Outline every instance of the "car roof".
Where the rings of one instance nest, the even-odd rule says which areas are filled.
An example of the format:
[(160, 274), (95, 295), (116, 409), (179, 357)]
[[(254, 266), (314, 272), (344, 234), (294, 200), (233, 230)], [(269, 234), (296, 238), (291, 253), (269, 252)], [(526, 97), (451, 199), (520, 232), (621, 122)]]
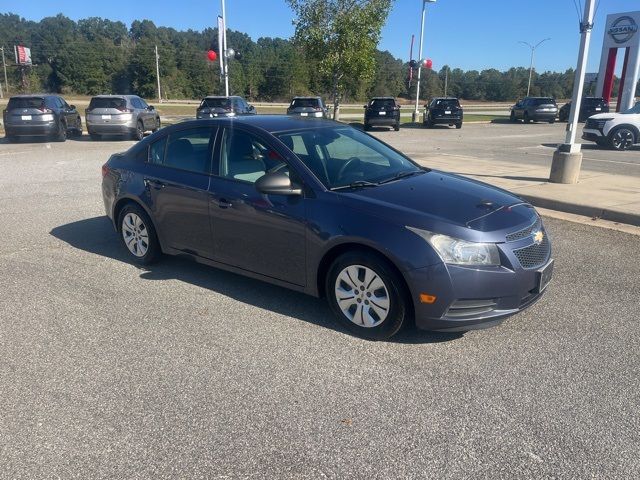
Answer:
[(57, 97), (61, 95), (54, 94), (40, 93), (36, 93), (34, 94), (23, 94), (13, 95), (9, 98), (32, 98), (51, 97)]
[(446, 96), (448, 97), (433, 97), (432, 100), (458, 100), (458, 98), (456, 97), (452, 97)]
[(318, 96), (296, 96), (291, 100), (302, 99), (322, 99), (322, 97)]
[(121, 95), (117, 94), (106, 94), (102, 95), (96, 95), (91, 98), (134, 98), (139, 97), (138, 95), (124, 94)]
[(273, 114), (262, 115), (253, 115), (241, 116), (230, 118), (222, 117), (209, 119), (189, 120), (177, 123), (166, 128), (167, 131), (182, 129), (186, 127), (219, 126), (242, 125), (259, 129), (272, 133), (300, 130), (311, 130), (320, 128), (343, 127), (351, 128), (343, 123), (331, 120), (309, 117), (290, 116)]
[(218, 99), (235, 98), (243, 98), (237, 95), (223, 96), (210, 95), (210, 96), (203, 97), (206, 99)]

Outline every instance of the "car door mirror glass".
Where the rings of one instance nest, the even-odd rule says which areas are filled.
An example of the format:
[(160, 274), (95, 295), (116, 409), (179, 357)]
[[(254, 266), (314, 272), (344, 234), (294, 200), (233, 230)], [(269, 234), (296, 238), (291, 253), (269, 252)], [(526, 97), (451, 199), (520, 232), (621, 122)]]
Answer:
[(69, 108), (69, 110), (76, 110), (76, 106), (75, 105), (71, 105), (67, 108)]
[(301, 187), (291, 182), (290, 178), (287, 174), (280, 172), (274, 172), (272, 173), (267, 173), (258, 179), (255, 183), (255, 187), (259, 192), (264, 194), (287, 195), (301, 195), (302, 191)]
[(154, 111), (155, 109), (155, 107), (151, 105), (147, 105), (149, 106), (147, 107), (149, 111)]

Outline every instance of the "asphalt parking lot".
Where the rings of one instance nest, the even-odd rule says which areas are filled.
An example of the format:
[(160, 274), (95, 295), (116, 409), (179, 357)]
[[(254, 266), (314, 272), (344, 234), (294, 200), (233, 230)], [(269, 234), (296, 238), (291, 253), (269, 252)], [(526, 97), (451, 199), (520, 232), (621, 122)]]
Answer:
[[(86, 136), (66, 143), (0, 143), (0, 456), (0, 477), (7, 478), (326, 478), (638, 478), (640, 474), (640, 353), (638, 236), (550, 218), (544, 219), (554, 244), (555, 278), (543, 300), (497, 328), (461, 334), (436, 334), (408, 329), (390, 342), (369, 342), (348, 335), (333, 322), (323, 301), (172, 257), (146, 270), (130, 265), (104, 212), (100, 191), (100, 167), (111, 153), (128, 148), (130, 141), (90, 142)], [(532, 125), (545, 135), (528, 140), (513, 133), (518, 125), (468, 125), (460, 131), (426, 130), (417, 140), (412, 129), (375, 133), (409, 153), (465, 151), (473, 156), (468, 139), (477, 139), (477, 147), (504, 157), (528, 150), (557, 137), (562, 125)], [(627, 161), (626, 172), (640, 171), (637, 151), (614, 155), (617, 161)], [(493, 145), (489, 136), (509, 136), (509, 145)], [(596, 159), (585, 168), (603, 168), (599, 152), (588, 152)]]

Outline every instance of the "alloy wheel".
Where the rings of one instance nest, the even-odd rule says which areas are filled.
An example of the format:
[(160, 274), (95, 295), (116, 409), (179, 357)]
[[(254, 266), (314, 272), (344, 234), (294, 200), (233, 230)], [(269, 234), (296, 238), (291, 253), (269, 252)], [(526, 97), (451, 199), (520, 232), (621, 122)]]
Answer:
[(125, 215), (122, 222), (122, 235), (126, 246), (133, 255), (137, 257), (143, 257), (147, 252), (149, 248), (149, 234), (145, 224), (139, 216), (130, 212)]
[(614, 132), (612, 139), (612, 146), (617, 150), (624, 150), (631, 147), (634, 143), (635, 139), (634, 134), (631, 130), (625, 128), (621, 128)]
[(382, 278), (371, 268), (361, 265), (350, 265), (343, 269), (338, 275), (335, 282), (334, 293), (337, 303), (344, 316), (353, 323), (361, 327), (370, 328), (378, 326), (387, 318), (391, 305), (389, 292)]

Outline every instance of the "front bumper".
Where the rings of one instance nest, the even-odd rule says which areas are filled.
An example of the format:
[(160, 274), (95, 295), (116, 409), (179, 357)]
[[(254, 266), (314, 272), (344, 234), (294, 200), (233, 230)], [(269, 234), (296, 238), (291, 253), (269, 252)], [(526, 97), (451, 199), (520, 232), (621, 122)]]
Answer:
[(548, 121), (553, 120), (557, 117), (558, 113), (558, 111), (552, 111), (548, 112), (535, 112), (531, 115), (531, 119), (534, 121)]
[[(460, 115), (448, 115), (444, 114), (446, 115), (441, 115), (431, 116), (431, 122), (434, 124), (446, 124), (451, 125), (463, 122), (463, 117)], [(428, 117), (424, 116), (423, 123), (426, 123)]]
[(595, 129), (585, 129), (583, 130), (582, 139), (584, 139), (590, 141), (597, 142), (602, 140), (606, 138), (603, 133), (599, 130)]
[(324, 118), (324, 112), (320, 111), (316, 111), (318, 112), (287, 112), (287, 115), (298, 116), (308, 117), (317, 118)]
[(36, 124), (5, 124), (5, 131), (7, 136), (16, 136), (14, 137), (23, 136), (51, 136), (57, 133), (58, 126), (54, 120), (46, 123)]

